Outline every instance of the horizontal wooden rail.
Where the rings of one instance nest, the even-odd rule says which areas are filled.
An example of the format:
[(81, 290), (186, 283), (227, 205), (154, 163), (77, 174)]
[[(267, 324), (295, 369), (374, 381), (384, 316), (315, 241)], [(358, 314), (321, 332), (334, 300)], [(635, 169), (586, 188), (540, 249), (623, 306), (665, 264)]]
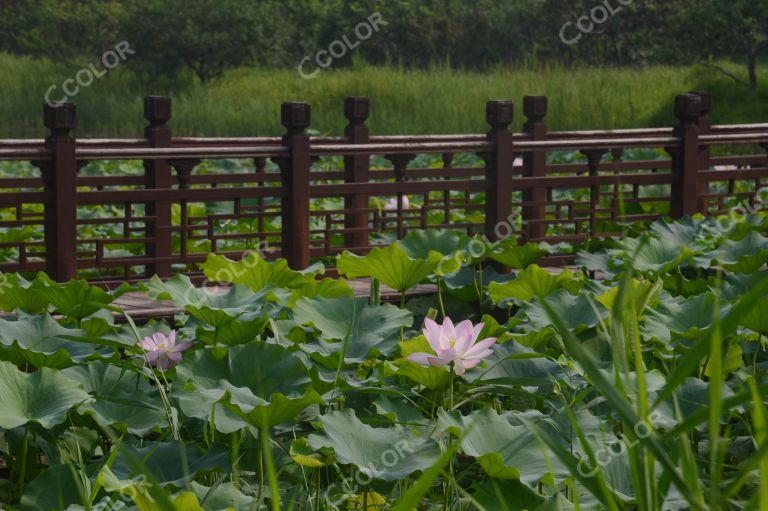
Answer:
[[(546, 128), (547, 97), (527, 96), (523, 102), (524, 126), (519, 133), (510, 132), (514, 106), (508, 101), (491, 101), (486, 106), (487, 133), (423, 135), (372, 135), (366, 125), (371, 105), (367, 98), (346, 98), (343, 111), (348, 123), (342, 136), (307, 136), (312, 111), (306, 103), (284, 103), (280, 112), (285, 134), (279, 137), (174, 137), (168, 125), (172, 115), (169, 97), (145, 97), (144, 114), (148, 122), (143, 137), (75, 139), (72, 135), (76, 117), (75, 105), (45, 106), (44, 121), (51, 134), (45, 139), (0, 140), (0, 161), (31, 162), (39, 170), (0, 177), (0, 230), (15, 233), (0, 245), (0, 271), (46, 272), (59, 281), (82, 275), (105, 282), (134, 281), (156, 274), (166, 278), (179, 271), (190, 271), (211, 252), (238, 258), (251, 250), (287, 258), (291, 267), (304, 268), (315, 258), (327, 259), (347, 250), (364, 254), (383, 239), (402, 238), (411, 229), (456, 229), (491, 240), (514, 235), (521, 241), (578, 242), (594, 236), (615, 236), (621, 222), (646, 222), (666, 215), (719, 214), (741, 203), (752, 210), (762, 208), (761, 195), (768, 185), (768, 124), (711, 125), (712, 98), (706, 93), (680, 94), (675, 101), (675, 127), (551, 132)], [(98, 161), (142, 161), (144, 172), (114, 173), (116, 166)], [(668, 156), (653, 159), (660, 149)], [(554, 256), (565, 262), (569, 256)]]

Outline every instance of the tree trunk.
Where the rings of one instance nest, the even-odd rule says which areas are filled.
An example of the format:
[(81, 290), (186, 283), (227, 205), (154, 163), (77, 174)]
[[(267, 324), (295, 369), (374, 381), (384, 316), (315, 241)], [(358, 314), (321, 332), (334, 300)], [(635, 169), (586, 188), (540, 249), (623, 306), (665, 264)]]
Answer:
[(752, 54), (748, 56), (748, 64), (749, 78), (749, 85), (751, 90), (756, 90), (758, 81), (756, 69), (757, 63), (757, 54)]

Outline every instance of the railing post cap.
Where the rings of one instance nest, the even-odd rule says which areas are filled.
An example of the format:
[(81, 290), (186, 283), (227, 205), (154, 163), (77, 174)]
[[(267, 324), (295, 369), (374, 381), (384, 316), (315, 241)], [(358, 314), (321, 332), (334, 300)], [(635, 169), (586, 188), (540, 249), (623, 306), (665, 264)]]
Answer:
[(486, 121), (495, 128), (505, 128), (514, 121), (514, 107), (512, 101), (504, 100), (494, 100), (492, 101), (488, 101), (486, 107)]
[(370, 100), (366, 97), (346, 97), (344, 101), (344, 116), (351, 122), (362, 122), (368, 119), (370, 111)]
[(700, 99), (700, 106), (702, 115), (705, 115), (711, 111), (713, 102), (712, 94), (710, 92), (702, 91), (691, 91), (690, 94), (697, 95)]
[(154, 121), (168, 121), (172, 117), (171, 98), (166, 96), (146, 96), (144, 99), (144, 116), (147, 120)]
[(548, 111), (548, 98), (545, 96), (534, 96), (530, 95), (524, 97), (523, 105), (524, 115), (529, 118), (542, 118), (546, 116)]
[(700, 96), (696, 94), (681, 94), (676, 97), (675, 102), (675, 115), (679, 120), (693, 121), (697, 120), (701, 117), (702, 103)]
[(70, 130), (76, 128), (76, 107), (74, 103), (68, 102), (59, 102), (57, 103), (44, 103), (44, 125), (51, 130)]
[(288, 128), (305, 128), (309, 127), (311, 120), (311, 108), (309, 104), (304, 102), (284, 102), (281, 106), (281, 123)]

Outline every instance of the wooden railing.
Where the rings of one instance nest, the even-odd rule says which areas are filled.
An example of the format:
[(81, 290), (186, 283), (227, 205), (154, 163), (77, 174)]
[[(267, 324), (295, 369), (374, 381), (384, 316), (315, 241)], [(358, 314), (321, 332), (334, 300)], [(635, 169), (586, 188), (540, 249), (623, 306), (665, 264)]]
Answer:
[[(366, 125), (370, 106), (367, 98), (346, 98), (343, 111), (349, 122), (343, 137), (309, 137), (310, 104), (284, 102), (280, 116), (287, 132), (281, 137), (213, 138), (173, 137), (169, 125), (172, 104), (167, 97), (145, 97), (144, 114), (149, 123), (142, 139), (74, 139), (76, 108), (70, 103), (44, 106), (44, 121), (51, 134), (44, 140), (0, 140), (0, 160), (30, 162), (38, 169), (24, 177), (0, 177), (0, 251), (6, 254), (0, 272), (45, 272), (61, 282), (85, 273), (109, 280), (135, 280), (156, 274), (162, 277), (190, 269), (211, 251), (237, 258), (249, 250), (260, 250), (272, 257), (285, 257), (293, 268), (307, 267), (313, 259), (333, 256), (344, 250), (362, 252), (417, 228), (458, 229), (493, 239), (515, 235), (522, 241), (579, 242), (591, 236), (617, 235), (618, 223), (723, 212), (738, 202), (752, 209), (762, 207), (757, 195), (768, 183), (768, 161), (765, 154), (713, 156), (713, 146), (768, 149), (768, 124), (711, 126), (711, 97), (704, 92), (677, 96), (675, 103), (675, 128), (602, 131), (547, 132), (547, 97), (525, 97), (523, 132), (512, 134), (513, 104), (507, 101), (489, 101), (485, 113), (490, 129), (485, 135), (371, 136)], [(127, 175), (99, 162), (143, 160), (143, 172)], [(574, 150), (586, 161), (552, 162), (550, 156)]]

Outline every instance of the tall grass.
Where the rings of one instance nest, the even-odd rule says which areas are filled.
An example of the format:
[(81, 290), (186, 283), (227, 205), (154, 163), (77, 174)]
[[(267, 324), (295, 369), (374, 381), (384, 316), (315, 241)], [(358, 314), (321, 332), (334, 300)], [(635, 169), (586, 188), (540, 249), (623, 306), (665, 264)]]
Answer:
[[(303, 100), (313, 104), (313, 128), (323, 134), (340, 134), (346, 122), (342, 112), (343, 97), (351, 95), (369, 96), (373, 104), (369, 123), (375, 134), (484, 132), (484, 105), (488, 99), (511, 99), (521, 106), (523, 95), (547, 95), (550, 99), (548, 122), (552, 129), (626, 128), (669, 125), (673, 121), (672, 106), (674, 95), (691, 90), (711, 90), (715, 95), (714, 121), (718, 123), (764, 121), (768, 116), (768, 87), (754, 93), (727, 78), (699, 68), (648, 67), (644, 68), (566, 68), (561, 66), (503, 69), (483, 73), (437, 68), (422, 71), (364, 66), (326, 71), (313, 80), (303, 80), (295, 69), (277, 70), (243, 68), (230, 71), (222, 78), (204, 86), (185, 76), (152, 84), (131, 71), (131, 60), (133, 56), (107, 77), (82, 90), (72, 100), (79, 106), (78, 136), (138, 136), (144, 127), (141, 99), (145, 94), (171, 95), (174, 100), (173, 130), (180, 135), (274, 135), (283, 132), (279, 120), (279, 106), (282, 101)], [(43, 136), (41, 107), (47, 90), (55, 84), (58, 99), (63, 81), (74, 76), (81, 67), (0, 54), (0, 137)], [(518, 129), (524, 120), (520, 107), (514, 127)], [(762, 73), (761, 80), (768, 81), (768, 73)]]

